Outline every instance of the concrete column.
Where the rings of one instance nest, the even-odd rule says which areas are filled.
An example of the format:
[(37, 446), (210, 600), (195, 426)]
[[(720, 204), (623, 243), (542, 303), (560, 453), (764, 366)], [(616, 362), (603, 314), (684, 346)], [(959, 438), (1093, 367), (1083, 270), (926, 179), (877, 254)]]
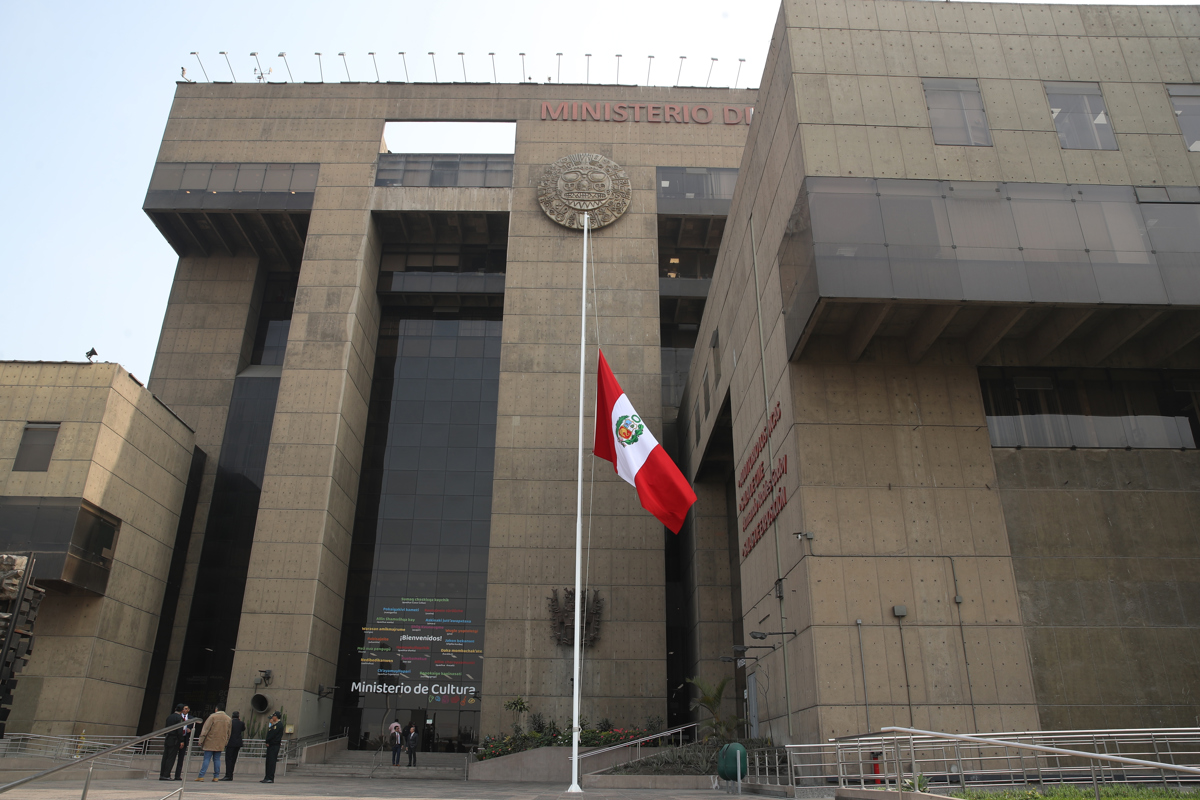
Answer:
[(148, 388), (196, 431), (196, 445), (206, 452), (207, 457), (170, 644), (156, 720), (166, 720), (175, 691), (186, 630), (233, 385), (236, 374), (248, 364), (254, 336), (262, 283), (257, 257), (183, 257), (178, 261)]
[[(273, 708), (283, 708), (298, 737), (320, 731), (327, 726), (332, 700), (317, 701), (318, 684), (334, 684), (346, 577), (380, 313), (376, 289), (380, 251), (367, 209), (367, 188), (339, 188), (339, 182), (363, 183), (360, 171), (323, 167), (299, 278), (247, 580), (229, 696), (230, 706), (248, 712), (250, 696), (257, 690), (269, 696)], [(255, 687), (253, 680), (266, 668), (274, 673), (269, 687)]]

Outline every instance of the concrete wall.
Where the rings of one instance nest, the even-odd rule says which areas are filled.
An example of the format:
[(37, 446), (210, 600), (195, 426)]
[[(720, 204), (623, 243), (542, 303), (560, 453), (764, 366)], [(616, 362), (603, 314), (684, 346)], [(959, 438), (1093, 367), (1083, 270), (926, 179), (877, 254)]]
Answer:
[[(934, 4), (885, 0), (800, 0), (783, 4), (794, 71), (795, 96), (807, 174), (962, 180), (997, 180), (1058, 183), (1154, 184), (1195, 185), (1200, 154), (1187, 152), (1162, 83), (1200, 81), (1200, 53), (1193, 38), (1200, 29), (1200, 9), (1190, 6), (1091, 6), (967, 3)], [(978, 77), (994, 144), (993, 148), (934, 145), (921, 83), (921, 77)], [(1100, 81), (1119, 148), (1115, 151), (1061, 149), (1041, 81)]]
[[(43, 601), (36, 623), (33, 654), (18, 684), (9, 729), (49, 734), (128, 735), (136, 730), (194, 445), (194, 432), (117, 364), (66, 364), (5, 362), (0, 371), (0, 495), (80, 497), (121, 520), (107, 591), (102, 597), (87, 592), (52, 589)], [(32, 420), (62, 422), (48, 472), (12, 472), (11, 468), (25, 423)]]
[(257, 258), (185, 257), (178, 260), (148, 387), (173, 408), (196, 432), (196, 443), (207, 455), (168, 652), (155, 721), (164, 721), (171, 711), (211, 501), (235, 377), (249, 363), (263, 280)]
[(1038, 702), (1042, 728), (1193, 727), (1200, 710), (1196, 695), (1200, 682), (1196, 629), (1200, 622), (1200, 526), (1197, 516), (1200, 487), (1200, 453), (1167, 451), (996, 449), (994, 454)]

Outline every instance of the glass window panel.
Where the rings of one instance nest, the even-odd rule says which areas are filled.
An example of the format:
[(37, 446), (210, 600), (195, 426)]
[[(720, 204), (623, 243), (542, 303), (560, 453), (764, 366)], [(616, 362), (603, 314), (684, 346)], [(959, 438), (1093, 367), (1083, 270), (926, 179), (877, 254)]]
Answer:
[(12, 468), (14, 472), (20, 471), (43, 472), (48, 471), (60, 426), (60, 423), (29, 423), (25, 426)]
[(185, 166), (180, 189), (194, 191), (198, 190), (202, 191), (207, 189), (211, 172), (212, 165), (208, 163), (190, 163)]
[(264, 180), (263, 187), (263, 192), (289, 192), (292, 179), (292, 165), (288, 164), (268, 164)]
[(956, 252), (965, 299), (993, 301), (1011, 301), (1020, 302), (1032, 299), (1031, 293), (1021, 252), (1014, 248), (983, 248), (958, 246)]
[(262, 164), (242, 164), (239, 169), (239, 172), (235, 190), (241, 192), (256, 192), (261, 191), (266, 171), (266, 165)]
[(1117, 150), (1117, 144), (1105, 106), (1099, 83), (1045, 82), (1045, 89), (1061, 147), (1065, 149), (1084, 149)]
[(983, 248), (1017, 248), (1019, 244), (1011, 207), (999, 185), (989, 182), (957, 183), (947, 186), (946, 204), (953, 240), (960, 250), (964, 247)]
[(854, 179), (839, 181), (835, 184), (825, 181), (818, 182), (809, 179), (810, 190), (809, 201), (814, 242), (844, 243), (850, 245), (885, 243), (883, 221), (874, 181), (867, 179)]
[(814, 249), (819, 284), (822, 295), (848, 297), (893, 297), (894, 293), (887, 250), (883, 245), (863, 244), (854, 245), (840, 244), (815, 244)]
[(1186, 253), (1200, 251), (1200, 205), (1188, 204), (1167, 204), (1144, 204), (1140, 206), (1146, 229), (1154, 249), (1160, 252)]
[(153, 191), (172, 191), (180, 189), (185, 167), (183, 163), (164, 163), (156, 164), (151, 180), (149, 189)]
[(212, 192), (227, 192), (234, 191), (238, 172), (239, 165), (235, 164), (214, 164), (210, 176), (207, 189)]
[(979, 146), (991, 146), (990, 134), (978, 84), (974, 79), (927, 79), (923, 83), (935, 144)]

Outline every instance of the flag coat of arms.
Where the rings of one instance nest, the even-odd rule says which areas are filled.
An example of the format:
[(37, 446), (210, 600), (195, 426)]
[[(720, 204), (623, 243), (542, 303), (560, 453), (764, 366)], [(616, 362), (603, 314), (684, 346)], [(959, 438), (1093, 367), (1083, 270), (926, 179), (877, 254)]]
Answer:
[(636, 488), (641, 505), (674, 533), (678, 533), (696, 496), (685, 478), (644, 423), (619, 385), (601, 351), (598, 367), (597, 412), (593, 455), (612, 462), (618, 475)]

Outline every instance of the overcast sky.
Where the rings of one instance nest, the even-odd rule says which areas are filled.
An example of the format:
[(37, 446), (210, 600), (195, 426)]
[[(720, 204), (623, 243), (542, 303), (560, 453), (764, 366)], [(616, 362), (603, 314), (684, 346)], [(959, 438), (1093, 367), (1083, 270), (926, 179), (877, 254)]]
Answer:
[(380, 79), (404, 81), (403, 49), (411, 81), (434, 80), (429, 51), (435, 51), (440, 81), (463, 81), (462, 50), (468, 81), (492, 80), (492, 51), (501, 83), (521, 80), (520, 52), (526, 52), (526, 76), (540, 82), (559, 79), (557, 53), (562, 51), (561, 82), (584, 82), (589, 51), (591, 82), (614, 82), (621, 52), (621, 83), (646, 83), (647, 55), (655, 55), (650, 83), (673, 86), (684, 54), (681, 85), (704, 85), (713, 56), (712, 86), (731, 86), (741, 57), (746, 59), (737, 86), (757, 86), (779, 4), (776, 0), (650, 0), (576, 4), (538, 0), (435, 2), (228, 2), (23, 2), (0, 0), (0, 148), (4, 191), (0, 195), (0, 360), (79, 360), (93, 346), (103, 360), (119, 362), (144, 381), (148, 377), (177, 257), (140, 209), (181, 67), (190, 79), (205, 80), (195, 50), (212, 80), (254, 80), (254, 50), (271, 81), (288, 78), (279, 51), (285, 51), (295, 81), (320, 79), (317, 51), (321, 51), (325, 81), (360, 80), (376, 79), (369, 51), (376, 51)]

